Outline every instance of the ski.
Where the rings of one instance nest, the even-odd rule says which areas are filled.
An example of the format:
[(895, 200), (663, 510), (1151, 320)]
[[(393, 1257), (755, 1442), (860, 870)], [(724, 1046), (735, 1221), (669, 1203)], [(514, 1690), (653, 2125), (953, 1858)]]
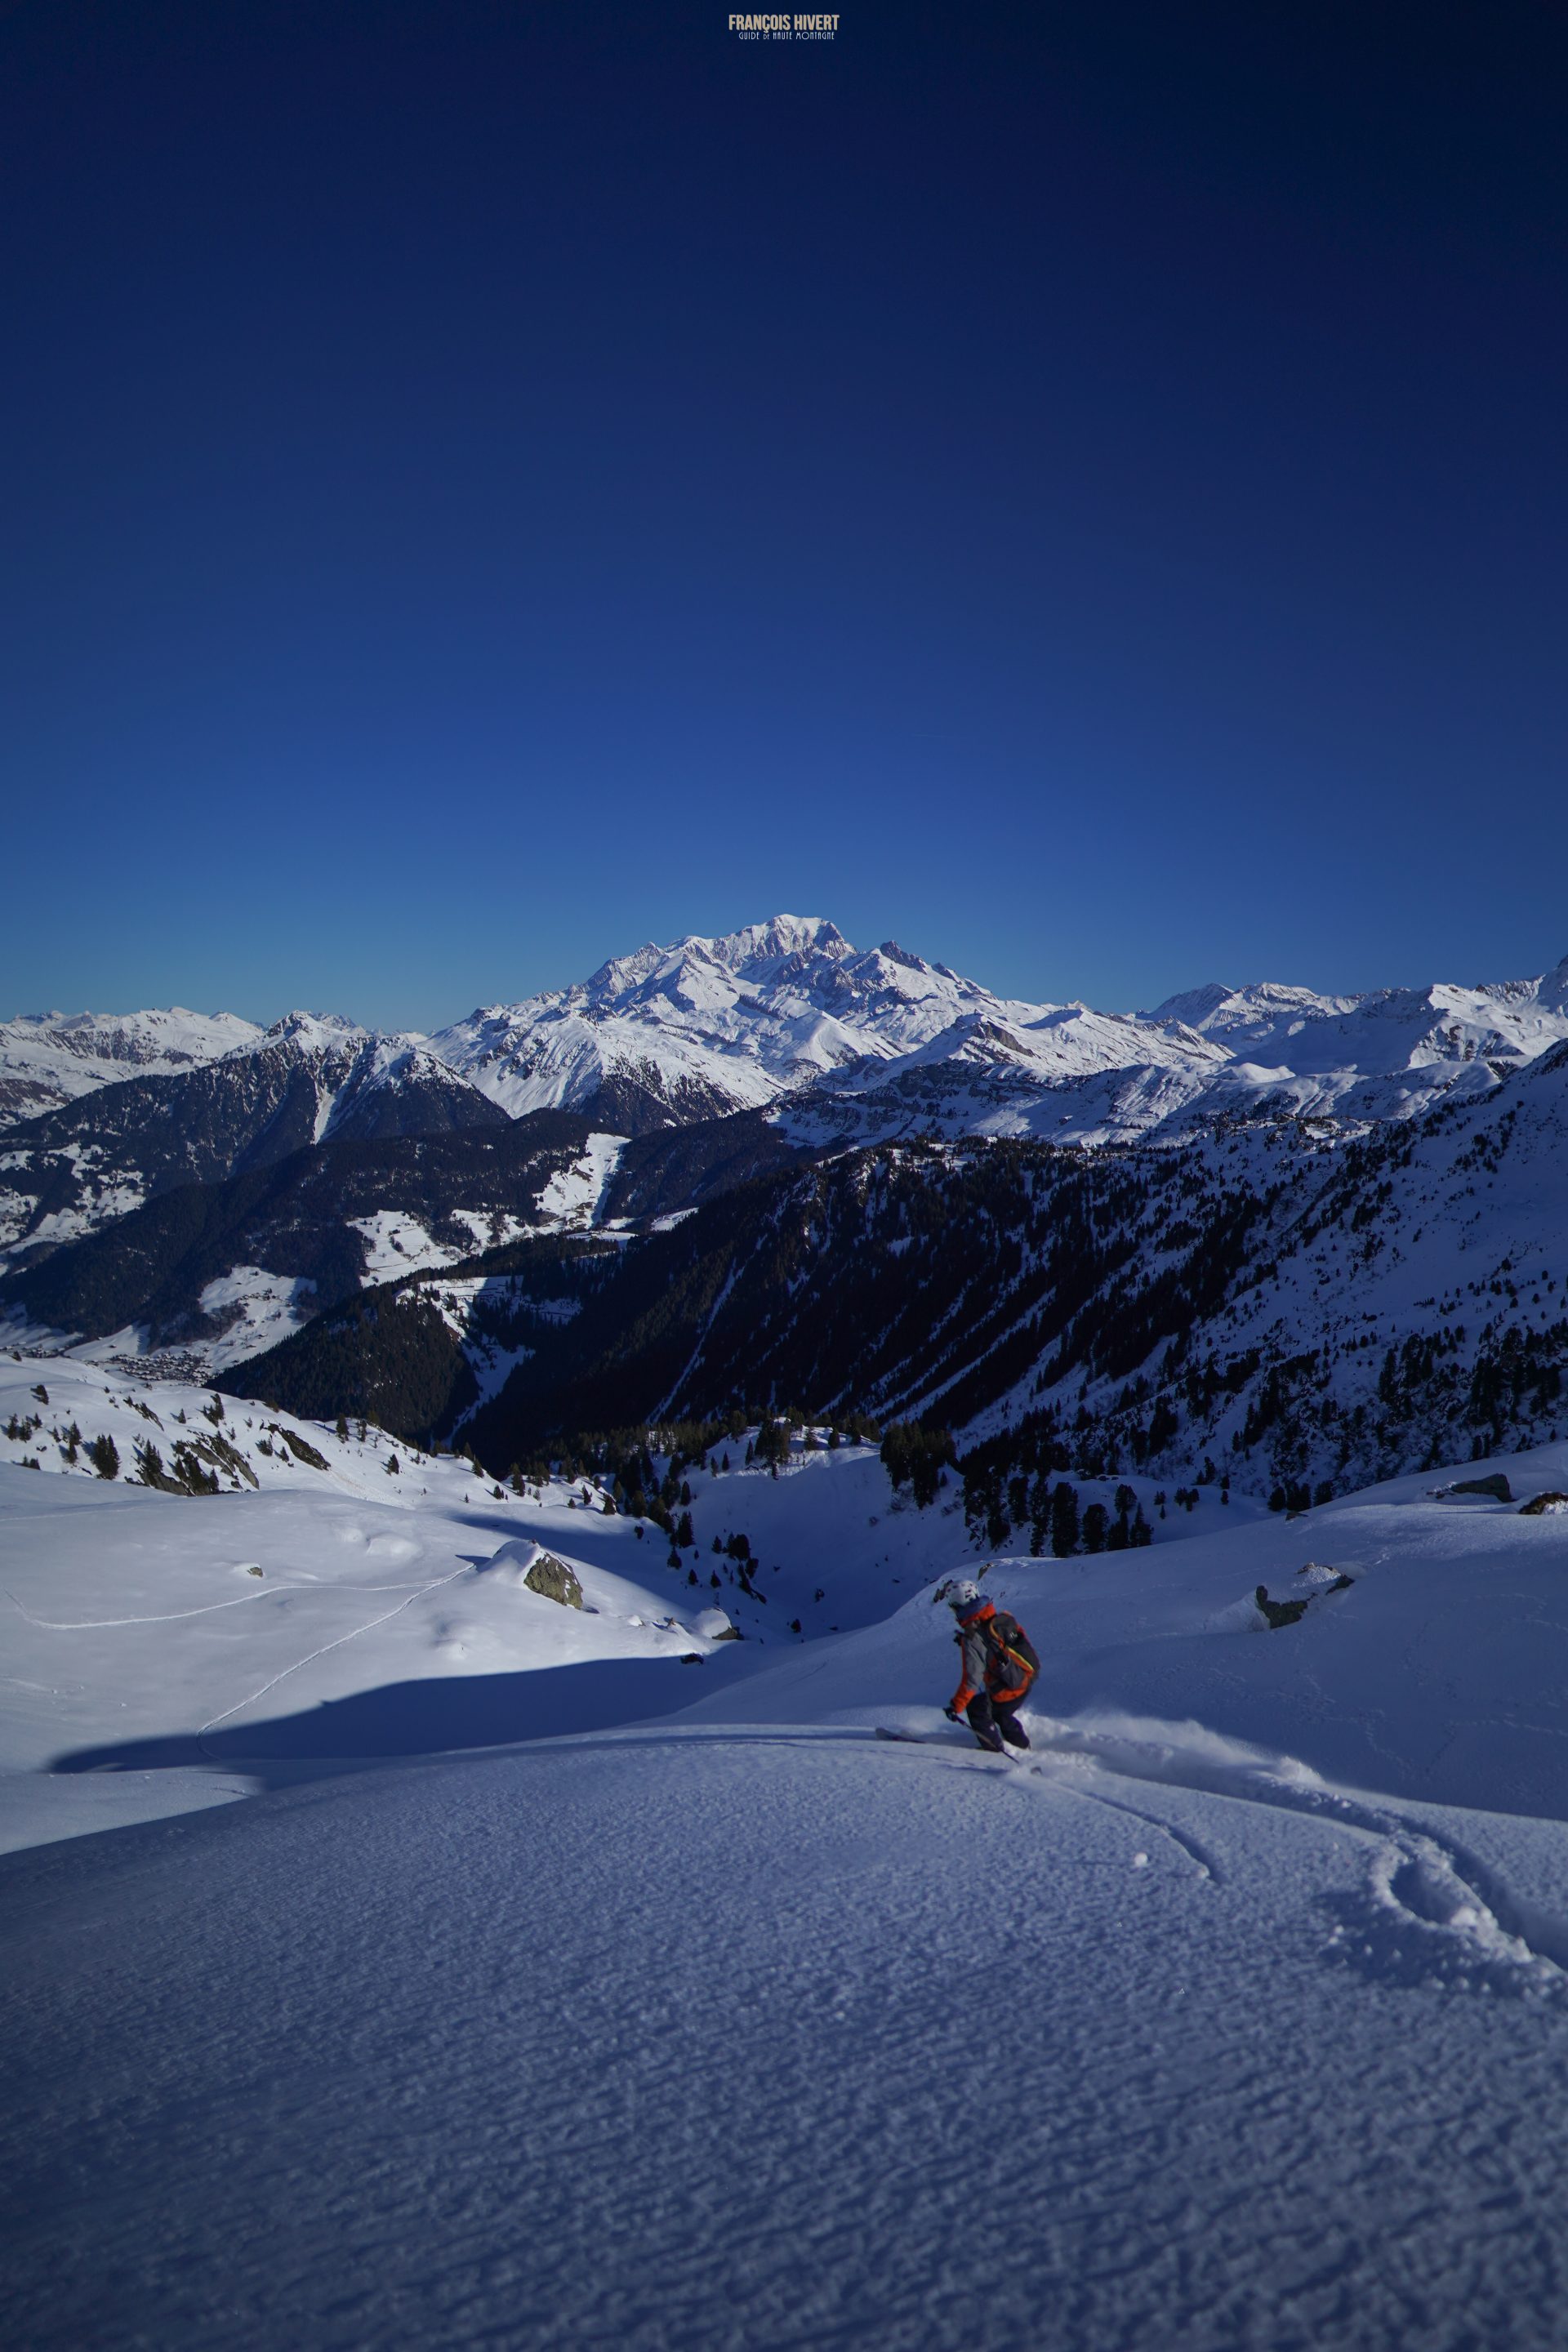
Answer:
[(948, 1748), (961, 1752), (996, 1755), (1003, 1760), (1020, 1760), (1030, 1751), (1014, 1748), (1010, 1744), (1000, 1750), (990, 1750), (968, 1734), (921, 1732), (877, 1725), (874, 1736), (879, 1739), (902, 1744), (924, 1744)]

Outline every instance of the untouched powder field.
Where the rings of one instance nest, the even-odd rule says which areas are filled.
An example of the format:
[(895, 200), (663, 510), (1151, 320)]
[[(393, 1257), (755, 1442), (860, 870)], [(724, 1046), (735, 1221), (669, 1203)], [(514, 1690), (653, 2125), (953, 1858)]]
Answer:
[[(53, 1839), (0, 1861), (0, 1956), (7, 1998), (0, 2328), (30, 2352), (617, 2347), (632, 2352), (1181, 2347), (1546, 2347), (1562, 2344), (1568, 2156), (1568, 1758), (1563, 1713), (1568, 1513), (1519, 1507), (1568, 1487), (1568, 1447), (1375, 1488), (1300, 1518), (1194, 1526), (1143, 1552), (987, 1568), (1043, 1653), (1026, 1758), (993, 1759), (942, 1721), (954, 1660), (939, 1578), (979, 1566), (955, 1517), (867, 1508), (870, 1457), (837, 1457), (760, 1486), (749, 1522), (784, 1584), (826, 1555), (859, 1613), (818, 1640), (721, 1643), (675, 1615), (676, 1580), (629, 1530), (551, 1496), (500, 1507), (468, 1488), (384, 1506), (350, 1480), (187, 1500), (3, 1470), (13, 1556), (51, 1573), (59, 1619), (222, 1574), (185, 1628), (31, 1629), (5, 1698), (6, 1805), (58, 1791)], [(572, 1528), (591, 1617), (519, 1587), (519, 1560)], [(131, 1825), (97, 1831), (77, 1791), (125, 1789)], [(1490, 1471), (1507, 1475), (1509, 1501), (1434, 1491)], [(1252, 1596), (1307, 1604), (1272, 1631)]]

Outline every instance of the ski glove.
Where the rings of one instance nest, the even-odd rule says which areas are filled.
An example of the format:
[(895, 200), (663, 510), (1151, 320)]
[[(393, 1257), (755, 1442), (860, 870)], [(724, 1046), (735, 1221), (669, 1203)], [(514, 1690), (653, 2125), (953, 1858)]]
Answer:
[(948, 1720), (955, 1723), (960, 1719), (958, 1710), (951, 1703), (944, 1706), (943, 1713)]

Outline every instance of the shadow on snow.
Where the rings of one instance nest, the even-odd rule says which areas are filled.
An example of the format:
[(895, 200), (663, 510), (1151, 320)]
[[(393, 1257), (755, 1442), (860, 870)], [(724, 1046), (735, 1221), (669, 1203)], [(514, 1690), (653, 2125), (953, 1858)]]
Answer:
[(738, 1644), (697, 1664), (668, 1659), (609, 1660), (508, 1674), (410, 1680), (388, 1685), (283, 1717), (222, 1725), (209, 1730), (124, 1741), (66, 1752), (47, 1768), (57, 1773), (163, 1769), (216, 1764), (249, 1769), (265, 1781), (268, 1763), (289, 1768), (279, 1775), (279, 1785), (311, 1777), (298, 1768), (436, 1755), (611, 1728), (668, 1716), (710, 1694), (715, 1686), (769, 1661), (766, 1650), (742, 1657)]

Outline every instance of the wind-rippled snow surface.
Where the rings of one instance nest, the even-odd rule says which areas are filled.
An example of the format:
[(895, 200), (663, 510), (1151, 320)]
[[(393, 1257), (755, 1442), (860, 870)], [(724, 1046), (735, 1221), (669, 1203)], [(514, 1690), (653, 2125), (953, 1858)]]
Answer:
[(563, 2347), (1442, 2346), (1560, 2344), (1561, 2182), (1568, 2152), (1563, 1979), (1521, 1940), (1445, 1915), (1443, 1888), (1401, 1897), (1398, 1856), (1375, 1826), (1039, 1759), (1038, 1771), (845, 1733), (645, 1735), (400, 1769), (13, 1857), (3, 1876), (14, 2028), (5, 2126), (8, 2341), (31, 2347)]

